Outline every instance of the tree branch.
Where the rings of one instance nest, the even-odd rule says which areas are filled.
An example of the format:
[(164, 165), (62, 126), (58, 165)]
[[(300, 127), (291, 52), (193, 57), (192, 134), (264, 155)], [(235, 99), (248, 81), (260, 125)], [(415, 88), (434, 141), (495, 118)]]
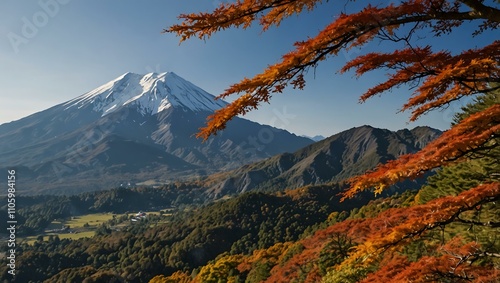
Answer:
[[(459, 217), (461, 213), (475, 209), (475, 207), (500, 200), (500, 195), (484, 198), (475, 203), (471, 205), (466, 205), (460, 208), (454, 213), (445, 219), (427, 225), (415, 231), (406, 234), (400, 238), (396, 240), (386, 244), (380, 247), (381, 251), (385, 251), (394, 246), (408, 239), (410, 239), (416, 236), (420, 237), (424, 232), (431, 230), (437, 227), (441, 227), (456, 221)], [(491, 227), (496, 227), (495, 225)]]
[(482, 18), (483, 18), (496, 22), (500, 22), (500, 10), (494, 8), (483, 4), (482, 1), (472, 0), (461, 0), (459, 1), (463, 3), (469, 7), (474, 10), (473, 14), (477, 14)]
[(465, 224), (471, 224), (475, 225), (488, 227), (495, 228), (499, 228), (500, 226), (500, 222), (494, 222), (490, 221), (486, 222), (482, 222), (470, 220), (461, 219), (458, 215), (454, 221), (455, 222), (457, 222)]

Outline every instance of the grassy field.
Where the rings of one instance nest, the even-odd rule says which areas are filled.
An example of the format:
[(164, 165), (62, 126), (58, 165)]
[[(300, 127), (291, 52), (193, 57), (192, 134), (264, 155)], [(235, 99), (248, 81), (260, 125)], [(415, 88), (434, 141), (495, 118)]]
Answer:
[[(90, 214), (81, 216), (76, 216), (64, 221), (54, 221), (45, 229), (46, 233), (42, 234), (44, 241), (47, 241), (49, 237), (57, 235), (61, 239), (77, 239), (87, 237), (93, 237), (95, 233), (95, 229), (102, 224), (112, 219), (113, 219), (114, 214), (108, 213), (98, 213), (94, 214)], [(28, 244), (32, 244), (36, 241), (39, 236), (30, 236), (19, 240), (23, 241), (27, 241)], [(69, 226), (69, 230), (73, 233), (66, 232), (56, 233), (52, 230), (63, 228)], [(114, 216), (118, 217), (121, 215), (116, 215)]]
[[(120, 215), (108, 213), (97, 213), (95, 214), (90, 214), (79, 216), (75, 216), (63, 221), (54, 221), (47, 227), (43, 236), (44, 241), (47, 241), (51, 235), (53, 236), (57, 235), (61, 239), (76, 239), (88, 237), (93, 237), (97, 228), (104, 223), (114, 218), (114, 217), (119, 218), (124, 215)], [(21, 241), (27, 241), (28, 244), (33, 244), (40, 235), (23, 238), (20, 238)], [(144, 211), (149, 215), (160, 215), (160, 211)], [(69, 231), (59, 232), (55, 232), (54, 230), (63, 228), (69, 226)], [(129, 222), (125, 222), (114, 226), (116, 227), (121, 228), (130, 224)], [(170, 216), (172, 211), (170, 209), (166, 214), (164, 209), (164, 216)], [(136, 213), (129, 213), (126, 218), (130, 218), (136, 215)]]
[(76, 239), (88, 237), (93, 237), (95, 233), (95, 231), (83, 231), (85, 232), (74, 233), (70, 233), (60, 234), (58, 235), (60, 239)]
[(106, 213), (99, 213), (95, 214), (91, 214), (80, 216), (72, 217), (72, 219), (68, 221), (67, 221), (63, 224), (70, 227), (70, 229), (83, 228), (85, 224), (88, 224), (90, 228), (91, 227), (96, 227), (102, 224), (103, 223), (113, 219), (113, 215), (117, 217), (121, 216), (119, 215), (114, 214)]
[[(48, 241), (49, 238), (52, 234), (52, 236), (56, 236), (56, 235), (61, 239), (78, 239), (88, 237), (93, 237), (95, 233), (95, 231), (82, 231), (84, 232), (72, 233), (61, 233), (57, 234), (53, 233), (49, 233), (42, 236), (44, 241)], [(23, 238), (22, 241), (25, 241), (30, 245), (34, 244), (39, 236), (31, 236), (29, 237)]]

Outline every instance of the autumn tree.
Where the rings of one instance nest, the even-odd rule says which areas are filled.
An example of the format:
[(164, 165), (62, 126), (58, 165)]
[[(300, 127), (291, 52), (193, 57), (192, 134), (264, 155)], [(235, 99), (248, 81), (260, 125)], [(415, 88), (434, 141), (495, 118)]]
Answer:
[[(411, 111), (411, 122), (430, 111), (442, 108), (457, 100), (482, 94), (488, 94), (497, 97), (500, 86), (500, 43), (497, 30), (500, 26), (500, 1), (464, 0), (453, 1), (437, 0), (405, 0), (375, 6), (368, 4), (358, 12), (333, 15), (334, 20), (316, 34), (305, 40), (295, 43), (295, 49), (284, 55), (280, 61), (269, 66), (265, 70), (251, 78), (245, 78), (227, 88), (218, 98), (223, 98), (233, 95), (240, 95), (233, 102), (209, 116), (205, 127), (200, 130), (198, 136), (205, 139), (223, 129), (232, 118), (258, 108), (260, 104), (268, 102), (272, 95), (283, 92), (287, 87), (302, 89), (306, 86), (305, 73), (325, 60), (334, 58), (343, 51), (362, 47), (373, 41), (383, 41), (393, 44), (394, 49), (361, 54), (344, 65), (339, 71), (343, 73), (352, 70), (359, 77), (371, 71), (382, 70), (387, 71), (387, 79), (367, 90), (360, 98), (361, 103), (372, 97), (400, 87), (410, 88), (413, 92), (400, 111)], [(360, 191), (373, 189), (377, 193), (398, 182), (408, 178), (415, 178), (432, 169), (465, 163), (478, 153), (498, 149), (498, 140), (500, 133), (500, 104), (495, 100), (486, 107), (481, 107), (461, 117), (441, 136), (419, 152), (402, 156), (398, 159), (379, 166), (372, 171), (350, 179), (351, 187), (344, 193), (344, 198), (354, 197)], [(405, 240), (421, 235), (428, 230), (460, 219), (462, 213), (498, 200), (500, 195), (497, 171), (487, 178), (461, 189), (456, 196), (444, 194), (433, 200), (410, 208), (403, 212), (396, 228), (382, 230), (353, 252), (350, 258), (364, 258)], [(178, 34), (183, 41), (193, 37), (205, 39), (217, 32), (232, 27), (247, 28), (256, 23), (265, 31), (273, 26), (279, 26), (281, 22), (290, 16), (312, 11), (323, 5), (325, 1), (313, 0), (239, 0), (232, 3), (223, 3), (211, 12), (180, 15), (181, 23), (172, 26), (164, 31)], [(446, 49), (439, 50), (429, 45), (420, 46), (418, 40), (427, 37), (442, 37), (461, 31), (460, 27), (465, 24), (476, 27), (474, 31), (466, 36), (492, 35), (489, 43), (456, 53)], [(349, 0), (337, 5), (354, 5)], [(465, 246), (476, 250), (472, 242)]]

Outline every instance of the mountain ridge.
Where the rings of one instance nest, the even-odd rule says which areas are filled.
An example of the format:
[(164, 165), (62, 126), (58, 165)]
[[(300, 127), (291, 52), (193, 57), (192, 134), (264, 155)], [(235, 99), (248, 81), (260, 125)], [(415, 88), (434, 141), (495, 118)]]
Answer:
[(377, 165), (396, 158), (400, 155), (415, 152), (440, 135), (441, 131), (427, 127), (417, 127), (411, 130), (405, 129), (394, 132), (386, 129), (380, 129), (365, 125), (341, 132), (323, 140), (307, 146), (292, 153), (283, 153), (261, 161), (243, 166), (219, 177), (209, 178), (209, 190), (214, 197), (244, 192), (251, 190), (280, 190), (297, 188), (302, 186), (334, 182), (341, 182), (351, 177), (372, 169)]

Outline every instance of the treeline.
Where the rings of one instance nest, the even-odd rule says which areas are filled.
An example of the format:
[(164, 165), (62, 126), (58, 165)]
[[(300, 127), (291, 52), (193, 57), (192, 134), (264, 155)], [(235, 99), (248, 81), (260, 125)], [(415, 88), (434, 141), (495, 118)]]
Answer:
[[(199, 204), (204, 202), (204, 198), (199, 187), (180, 183), (174, 183), (157, 188), (146, 187), (132, 188), (118, 188), (106, 191), (90, 192), (72, 196), (17, 196), (16, 201), (16, 219), (18, 223), (17, 235), (22, 236), (26, 236), (40, 234), (55, 219), (62, 219), (92, 213), (107, 212), (119, 214), (130, 211), (147, 210), (172, 206), (179, 206), (191, 204)], [(2, 207), (1, 210), (6, 211), (7, 207)], [(8, 201), (1, 201), (6, 205)]]

